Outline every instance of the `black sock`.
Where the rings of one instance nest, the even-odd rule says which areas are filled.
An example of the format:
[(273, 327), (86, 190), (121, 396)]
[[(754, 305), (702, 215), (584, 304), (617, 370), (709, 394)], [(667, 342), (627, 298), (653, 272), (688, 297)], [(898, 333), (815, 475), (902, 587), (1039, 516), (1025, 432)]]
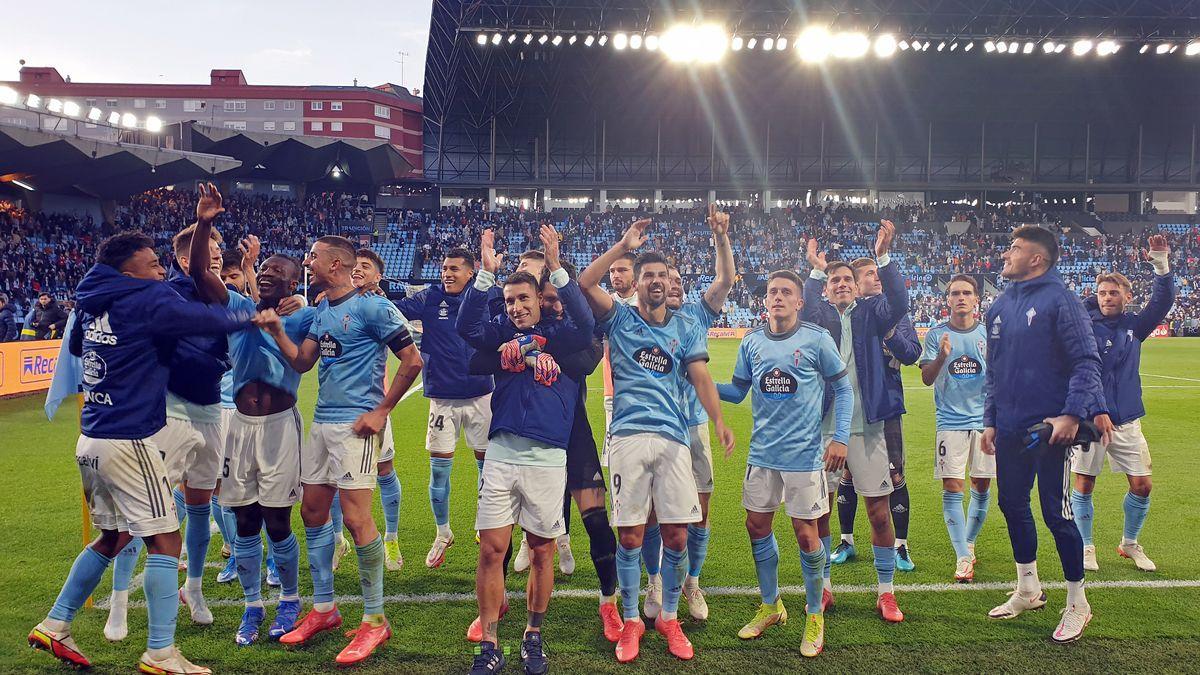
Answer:
[(611, 596), (615, 594), (617, 589), (616, 553), (617, 543), (615, 535), (609, 523), (607, 511), (604, 507), (596, 507), (582, 513), (582, 520), (590, 541), (590, 554), (597, 574), (602, 595)]
[(569, 492), (564, 495), (563, 510), (562, 509), (565, 531), (566, 534), (570, 535), (571, 513), (571, 507), (572, 499)]
[(849, 535), (853, 533), (858, 501), (858, 497), (852, 481), (840, 480), (836, 498), (840, 531), (841, 535)]
[(902, 480), (898, 486), (894, 485), (894, 489), (889, 498), (890, 507), (895, 531), (895, 537), (899, 539), (907, 539), (910, 519), (910, 498), (906, 482)]
[(504, 578), (506, 579), (510, 568), (510, 562), (513, 556), (513, 546), (511, 536), (506, 553), (503, 561), (503, 565), (502, 569)]

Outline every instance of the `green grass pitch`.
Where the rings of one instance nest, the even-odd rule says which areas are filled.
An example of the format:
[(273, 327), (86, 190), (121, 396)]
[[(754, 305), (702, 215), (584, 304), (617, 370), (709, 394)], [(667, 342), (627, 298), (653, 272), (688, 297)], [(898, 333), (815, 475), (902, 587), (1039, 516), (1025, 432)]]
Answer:
[[(1088, 576), (1095, 617), (1082, 643), (1061, 647), (1048, 643), (1066, 592), (1053, 587), (1047, 608), (1004, 623), (986, 619), (986, 610), (1002, 601), (1015, 573), (1002, 516), (994, 501), (978, 545), (979, 562), (975, 586), (951, 586), (954, 558), (941, 518), (940, 484), (932, 478), (933, 436), (932, 391), (921, 386), (916, 368), (905, 368), (908, 414), (904, 420), (912, 507), (911, 545), (917, 570), (895, 575), (905, 623), (888, 626), (875, 615), (869, 546), (854, 563), (833, 568), (835, 588), (861, 587), (837, 594), (837, 605), (827, 618), (827, 649), (812, 662), (799, 656), (804, 600), (796, 593), (784, 594), (794, 619), (753, 642), (738, 641), (735, 631), (753, 615), (759, 599), (739, 495), (750, 426), (750, 405), (726, 406), (726, 415), (738, 439), (738, 450), (729, 461), (717, 457), (712, 539), (703, 577), (712, 613), (707, 623), (684, 620), (698, 656), (685, 664), (666, 656), (665, 642), (650, 631), (637, 663), (620, 668), (599, 629), (594, 592), (596, 581), (577, 511), (572, 528), (577, 570), (569, 579), (558, 574), (556, 588), (576, 591), (551, 602), (545, 630), (553, 670), (560, 672), (777, 672), (813, 669), (844, 671), (1195, 671), (1200, 660), (1200, 558), (1190, 553), (1200, 521), (1200, 454), (1195, 452), (1200, 412), (1200, 340), (1150, 340), (1144, 349), (1142, 367), (1148, 413), (1144, 427), (1154, 459), (1153, 506), (1141, 539), (1160, 571), (1146, 575), (1115, 555), (1122, 524), (1123, 476), (1104, 473), (1096, 490), (1096, 534), (1101, 570)], [(25, 648), (26, 632), (45, 615), (80, 547), (81, 514), (79, 480), (72, 453), (77, 432), (75, 409), (68, 403), (52, 424), (45, 421), (40, 395), (0, 403), (0, 672), (48, 672), (59, 668), (48, 655)], [(472, 592), (477, 551), (472, 539), (476, 469), (470, 453), (459, 449), (453, 474), (451, 524), (458, 538), (441, 570), (426, 570), (423, 561), (434, 532), (427, 494), (428, 465), (423, 443), (428, 403), (418, 394), (402, 402), (393, 413), (397, 450), (396, 465), (404, 490), (399, 537), (406, 564), (401, 573), (387, 573), (388, 613), (395, 635), (359, 672), (462, 673), (469, 667), (471, 650), (463, 635), (476, 610)], [(306, 649), (289, 650), (271, 642), (240, 650), (232, 640), (240, 615), (238, 585), (215, 583), (218, 539), (215, 534), (204, 585), (217, 621), (199, 628), (181, 611), (177, 638), (186, 656), (219, 672), (333, 672), (333, 657), (347, 642), (342, 636), (328, 635)], [(82, 609), (73, 627), (76, 639), (101, 672), (130, 672), (144, 648), (145, 609), (131, 608), (128, 640), (109, 645), (101, 635), (105, 612)], [(802, 585), (798, 551), (789, 528), (780, 515), (781, 585)], [(520, 672), (519, 639), (524, 620), (524, 603), (518, 600), (501, 626), (501, 641), (513, 652), (506, 672)], [(737, 346), (736, 340), (714, 340), (710, 345), (714, 377), (729, 379)], [(1044, 582), (1061, 582), (1061, 571), (1049, 533), (1041, 527), (1040, 572)], [(358, 593), (355, 559), (349, 555), (335, 577), (339, 596)], [(310, 419), (317, 385), (312, 374), (303, 381), (300, 408)], [(598, 374), (588, 406), (598, 436), (602, 431)], [(356, 625), (362, 605), (347, 603), (341, 608), (349, 626)], [(870, 535), (862, 507), (857, 528), (861, 541)], [(524, 590), (524, 575), (510, 575), (509, 589)], [(96, 600), (108, 598), (108, 578), (97, 589)], [(302, 563), (301, 594), (312, 588)], [(433, 594), (460, 594), (447, 600), (434, 600)]]

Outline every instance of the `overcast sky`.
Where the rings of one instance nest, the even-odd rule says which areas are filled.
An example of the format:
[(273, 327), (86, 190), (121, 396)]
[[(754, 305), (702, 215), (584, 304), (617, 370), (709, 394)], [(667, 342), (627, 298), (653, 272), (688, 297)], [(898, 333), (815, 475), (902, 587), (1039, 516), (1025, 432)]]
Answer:
[[(20, 59), (32, 66), (53, 66), (76, 82), (92, 82), (208, 84), (212, 68), (242, 69), (251, 84), (306, 85), (350, 85), (356, 77), (361, 85), (372, 86), (388, 82), (422, 88), (432, 0), (355, 0), (337, 3), (314, 0), (213, 0), (192, 4), (130, 0), (112, 3), (77, 0), (60, 0), (45, 6), (37, 2), (4, 2), (4, 36), (0, 41), (0, 80), (17, 80)], [(402, 50), (404, 62), (402, 82), (400, 59)]]

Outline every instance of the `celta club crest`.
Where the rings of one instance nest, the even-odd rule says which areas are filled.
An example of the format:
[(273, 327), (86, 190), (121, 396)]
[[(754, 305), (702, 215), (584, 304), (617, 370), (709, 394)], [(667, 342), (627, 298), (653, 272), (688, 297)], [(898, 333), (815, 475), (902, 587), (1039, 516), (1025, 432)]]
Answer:
[(343, 330), (348, 330), (351, 322), (351, 317), (349, 313), (343, 314), (342, 320)]
[(799, 349), (795, 349), (792, 356), (793, 358), (793, 364), (797, 367), (801, 365), (802, 355), (802, 351)]
[(673, 353), (677, 352), (679, 347), (679, 341), (676, 339), (672, 339), (669, 344), (670, 352)]

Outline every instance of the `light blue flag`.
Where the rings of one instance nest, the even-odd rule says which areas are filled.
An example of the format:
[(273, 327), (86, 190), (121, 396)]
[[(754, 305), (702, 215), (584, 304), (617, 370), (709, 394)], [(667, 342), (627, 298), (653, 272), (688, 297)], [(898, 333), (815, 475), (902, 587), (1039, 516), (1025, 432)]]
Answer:
[(74, 325), (74, 311), (68, 318), (53, 376), (46, 400), (44, 410), (48, 420), (53, 420), (54, 414), (65, 399), (77, 395), (81, 390), (82, 369), (80, 359), (70, 353), (69, 346)]

